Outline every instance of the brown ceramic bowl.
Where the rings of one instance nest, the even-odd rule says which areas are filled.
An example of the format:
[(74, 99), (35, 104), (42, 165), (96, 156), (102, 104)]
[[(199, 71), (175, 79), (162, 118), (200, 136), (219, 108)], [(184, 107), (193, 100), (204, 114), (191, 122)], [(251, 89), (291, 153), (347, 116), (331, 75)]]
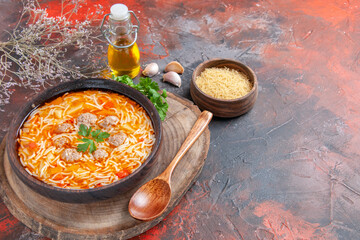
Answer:
[[(160, 117), (154, 105), (140, 92), (124, 84), (112, 80), (98, 79), (83, 79), (64, 83), (58, 85), (45, 91), (31, 100), (25, 105), (20, 110), (13, 119), (10, 126), (7, 138), (6, 149), (7, 153), (12, 169), (22, 182), (35, 191), (45, 196), (59, 201), (77, 203), (81, 203), (110, 198), (115, 195), (136, 187), (140, 180), (144, 178), (154, 164), (159, 153), (162, 137), (162, 129)], [(144, 163), (131, 174), (124, 178), (107, 185), (101, 187), (89, 189), (68, 189), (51, 186), (31, 176), (23, 167), (20, 162), (17, 152), (17, 138), (22, 125), (32, 111), (45, 103), (68, 92), (88, 90), (93, 89), (113, 92), (125, 95), (139, 104), (146, 110), (152, 122), (155, 133), (156, 140), (151, 153)]]
[[(193, 73), (192, 78), (190, 85), (190, 93), (193, 100), (200, 108), (212, 112), (214, 116), (226, 118), (236, 117), (246, 113), (252, 108), (257, 98), (258, 92), (258, 87), (257, 78), (253, 70), (247, 66), (238, 61), (233, 60), (229, 59), (211, 59), (201, 64), (195, 69)], [(195, 81), (198, 76), (207, 68), (211, 68), (213, 67), (222, 68), (226, 67), (230, 69), (234, 69), (247, 75), (247, 76), (252, 84), (252, 88), (250, 92), (246, 95), (242, 97), (230, 100), (226, 100), (215, 98), (205, 93), (197, 86)]]

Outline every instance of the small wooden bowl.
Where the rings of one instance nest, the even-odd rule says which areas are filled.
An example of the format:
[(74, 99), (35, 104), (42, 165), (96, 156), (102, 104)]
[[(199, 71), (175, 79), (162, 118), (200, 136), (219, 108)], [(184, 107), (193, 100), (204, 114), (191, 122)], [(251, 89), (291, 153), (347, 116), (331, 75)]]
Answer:
[[(238, 61), (233, 60), (229, 59), (212, 59), (202, 63), (195, 69), (193, 73), (192, 78), (190, 85), (190, 93), (193, 100), (200, 108), (212, 112), (214, 116), (226, 118), (236, 117), (246, 113), (253, 107), (257, 98), (258, 92), (258, 85), (257, 78), (253, 70), (247, 66)], [(227, 100), (215, 98), (203, 92), (197, 85), (195, 81), (198, 76), (207, 68), (211, 68), (213, 67), (222, 68), (226, 67), (230, 69), (234, 69), (245, 74), (246, 74), (253, 86), (250, 92), (246, 95), (242, 97), (230, 100)]]
[[(160, 151), (162, 137), (162, 127), (159, 115), (155, 107), (147, 98), (147, 97), (138, 91), (126, 85), (112, 80), (98, 79), (83, 79), (62, 83), (43, 92), (25, 104), (15, 116), (11, 122), (7, 137), (6, 146), (6, 150), (12, 169), (19, 178), (24, 183), (35, 191), (43, 195), (52, 199), (64, 202), (79, 203), (91, 202), (97, 200), (106, 199), (136, 187), (137, 189), (139, 181), (147, 175), (154, 164)], [(45, 103), (68, 92), (91, 90), (97, 90), (108, 91), (118, 93), (126, 96), (138, 103), (145, 109), (152, 122), (156, 139), (152, 151), (149, 156), (142, 165), (129, 175), (124, 178), (107, 185), (100, 187), (88, 189), (69, 189), (52, 186), (33, 177), (26, 171), (20, 162), (17, 151), (18, 147), (17, 139), (20, 129), (30, 113)]]

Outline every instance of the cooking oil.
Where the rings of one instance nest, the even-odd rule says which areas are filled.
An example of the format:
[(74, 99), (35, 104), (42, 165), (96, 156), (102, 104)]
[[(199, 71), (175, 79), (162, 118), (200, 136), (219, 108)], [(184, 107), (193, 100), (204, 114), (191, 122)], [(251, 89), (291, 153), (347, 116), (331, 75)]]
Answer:
[[(109, 43), (108, 52), (108, 62), (113, 74), (116, 76), (128, 75), (132, 78), (136, 77), (140, 71), (140, 54), (138, 46), (136, 42), (140, 23), (134, 12), (129, 10), (124, 4), (114, 4), (110, 9), (110, 13), (105, 15), (102, 21), (100, 29), (103, 35)], [(108, 24), (109, 22), (108, 28), (104, 30), (104, 23), (107, 16), (109, 17)], [(131, 15), (133, 15), (138, 24), (139, 25), (133, 25), (131, 19)]]
[[(116, 76), (127, 75), (133, 78), (137, 76), (140, 70), (140, 53), (136, 41), (132, 46), (125, 48), (115, 48), (111, 45), (109, 45), (108, 50), (108, 62), (113, 74)], [(113, 44), (117, 46), (124, 46), (128, 45), (132, 42), (127, 39), (121, 39), (114, 42)]]

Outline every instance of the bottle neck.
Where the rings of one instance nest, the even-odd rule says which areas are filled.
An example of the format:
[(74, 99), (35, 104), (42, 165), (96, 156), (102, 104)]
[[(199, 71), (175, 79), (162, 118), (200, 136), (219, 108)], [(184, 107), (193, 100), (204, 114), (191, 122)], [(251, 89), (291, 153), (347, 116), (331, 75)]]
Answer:
[(124, 37), (131, 34), (133, 26), (131, 22), (130, 13), (129, 16), (126, 18), (122, 20), (116, 20), (111, 18), (111, 15), (109, 18), (109, 22), (110, 34), (113, 36), (120, 37)]

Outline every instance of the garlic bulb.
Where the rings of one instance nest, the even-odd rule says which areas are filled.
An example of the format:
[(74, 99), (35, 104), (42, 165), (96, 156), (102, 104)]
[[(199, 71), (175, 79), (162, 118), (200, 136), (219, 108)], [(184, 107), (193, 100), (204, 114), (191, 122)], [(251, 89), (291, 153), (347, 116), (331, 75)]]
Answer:
[(142, 73), (145, 76), (150, 77), (154, 76), (158, 73), (159, 69), (159, 67), (157, 63), (151, 63), (149, 64), (145, 67), (145, 68)]
[(164, 82), (168, 82), (178, 87), (182, 86), (181, 85), (181, 80), (180, 76), (175, 72), (171, 71), (166, 73), (163, 75), (163, 80)]
[(165, 68), (165, 72), (169, 72), (171, 71), (175, 72), (179, 74), (182, 74), (184, 71), (184, 69), (180, 63), (176, 61), (171, 61), (173, 62), (168, 63)]

